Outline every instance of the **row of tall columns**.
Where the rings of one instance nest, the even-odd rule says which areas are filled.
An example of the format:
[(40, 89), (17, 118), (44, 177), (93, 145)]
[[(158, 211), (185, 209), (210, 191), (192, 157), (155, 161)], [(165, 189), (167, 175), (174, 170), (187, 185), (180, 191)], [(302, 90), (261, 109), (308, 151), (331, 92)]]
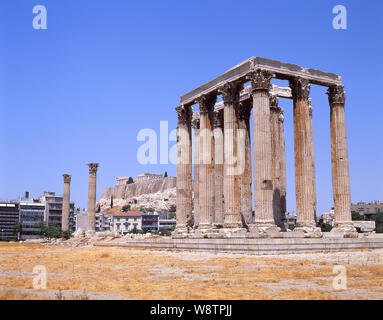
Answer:
[[(196, 101), (200, 106), (199, 123), (193, 124), (195, 132), (194, 203), (194, 227), (200, 229), (213, 229), (220, 227), (233, 229), (247, 227), (250, 231), (255, 230), (265, 233), (285, 230), (286, 194), (286, 170), (284, 124), (283, 109), (278, 106), (278, 99), (270, 94), (272, 73), (258, 69), (250, 73), (247, 79), (251, 80), (252, 102), (238, 102), (243, 85), (239, 82), (227, 83), (217, 90), (222, 96), (224, 106), (222, 110), (214, 110), (216, 99), (215, 94), (202, 96)], [(309, 98), (310, 87), (309, 80), (297, 77), (290, 80), (293, 99), (294, 130), (295, 180), (297, 215), (297, 230), (316, 236), (320, 235), (320, 229), (316, 227), (316, 187), (311, 98)], [(330, 87), (328, 92), (331, 109), (331, 147), (333, 184), (336, 230), (351, 232), (355, 230), (351, 225), (350, 193), (344, 106), (345, 98), (343, 87)], [(184, 230), (191, 227), (191, 161), (184, 164), (179, 162), (177, 166), (177, 230)], [(178, 158), (191, 160), (191, 105), (176, 107), (178, 114)], [(255, 206), (253, 220), (251, 186), (252, 182), (251, 161), (250, 113), (253, 107), (253, 135), (252, 139), (254, 184), (253, 194)]]

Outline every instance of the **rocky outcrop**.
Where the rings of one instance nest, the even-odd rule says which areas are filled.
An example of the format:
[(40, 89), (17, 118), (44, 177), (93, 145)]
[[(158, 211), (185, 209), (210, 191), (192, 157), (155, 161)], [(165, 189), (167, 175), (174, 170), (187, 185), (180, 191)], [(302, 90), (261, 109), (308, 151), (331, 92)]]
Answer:
[(101, 198), (98, 203), (102, 211), (110, 207), (111, 197), (113, 197), (113, 206), (121, 206), (130, 204), (132, 208), (137, 207), (150, 207), (156, 210), (171, 210), (171, 208), (175, 206), (176, 194), (176, 177), (167, 177), (162, 179), (157, 179), (141, 182), (137, 182), (130, 184), (116, 186), (104, 189)]

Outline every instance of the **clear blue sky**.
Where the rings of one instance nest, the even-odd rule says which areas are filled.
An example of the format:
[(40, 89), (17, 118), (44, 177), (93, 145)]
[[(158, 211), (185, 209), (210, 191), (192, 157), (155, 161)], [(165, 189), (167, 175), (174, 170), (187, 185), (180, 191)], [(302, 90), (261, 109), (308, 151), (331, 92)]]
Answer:
[[(72, 173), (72, 186), (71, 195), (77, 206), (85, 207), (87, 202), (88, 162), (99, 162), (98, 185), (98, 199), (104, 187), (113, 186), (117, 176), (133, 176), (148, 171), (175, 175), (175, 165), (141, 166), (136, 159), (137, 148), (142, 144), (135, 138), (141, 128), (152, 128), (158, 131), (160, 120), (168, 120), (170, 129), (176, 126), (175, 106), (179, 104), (179, 96), (212, 79), (236, 64), (252, 56), (260, 56), (336, 73), (341, 75), (347, 92), (346, 114), (350, 167), (352, 201), (383, 199), (383, 157), (382, 126), (383, 114), (381, 94), (383, 89), (382, 1), (297, 1), (224, 1), (148, 1), (2, 0), (0, 6), (0, 108), (1, 112), (0, 141), (0, 199), (18, 198), (26, 189), (36, 198), (45, 190), (62, 193), (62, 173)], [(318, 214), (332, 207), (329, 113), (329, 108), (325, 88), (312, 86), (311, 95), (314, 107), (314, 134), (317, 181)], [(285, 124), (288, 179), (288, 210), (295, 210), (295, 203), (292, 102), (288, 100), (280, 100), (286, 112)], [(32, 26), (32, 8), (37, 4), (45, 5), (48, 12), (48, 30), (34, 30)], [(333, 8), (338, 3), (347, 7), (348, 30), (336, 30), (332, 28)]]

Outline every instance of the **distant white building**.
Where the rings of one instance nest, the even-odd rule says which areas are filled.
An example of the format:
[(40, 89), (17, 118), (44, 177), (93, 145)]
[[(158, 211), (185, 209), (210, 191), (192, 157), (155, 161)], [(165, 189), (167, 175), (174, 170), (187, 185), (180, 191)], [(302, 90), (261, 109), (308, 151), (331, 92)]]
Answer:
[(137, 212), (125, 212), (127, 213), (122, 213), (114, 214), (111, 221), (111, 230), (115, 232), (122, 234), (120, 235), (124, 235), (126, 234), (133, 229), (142, 230), (142, 218), (141, 213)]
[(322, 218), (323, 222), (332, 226), (334, 225), (334, 221), (335, 213), (333, 207), (330, 211), (326, 212), (324, 212), (321, 216), (321, 220)]

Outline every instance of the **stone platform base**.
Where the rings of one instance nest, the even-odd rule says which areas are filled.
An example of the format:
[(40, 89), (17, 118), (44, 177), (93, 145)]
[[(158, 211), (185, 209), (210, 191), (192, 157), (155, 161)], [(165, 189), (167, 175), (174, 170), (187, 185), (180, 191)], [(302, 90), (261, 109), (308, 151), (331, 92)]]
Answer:
[(324, 233), (323, 238), (303, 238), (305, 237), (296, 238), (292, 237), (288, 238), (259, 238), (255, 239), (243, 238), (223, 238), (217, 239), (185, 238), (174, 239), (169, 237), (153, 239), (128, 239), (116, 244), (117, 243), (99, 242), (93, 244), (96, 246), (115, 246), (152, 249), (181, 250), (218, 252), (239, 253), (259, 255), (269, 254), (292, 253), (315, 252), (326, 252), (342, 250), (383, 249), (383, 235), (377, 234), (355, 238), (344, 238), (342, 234)]

